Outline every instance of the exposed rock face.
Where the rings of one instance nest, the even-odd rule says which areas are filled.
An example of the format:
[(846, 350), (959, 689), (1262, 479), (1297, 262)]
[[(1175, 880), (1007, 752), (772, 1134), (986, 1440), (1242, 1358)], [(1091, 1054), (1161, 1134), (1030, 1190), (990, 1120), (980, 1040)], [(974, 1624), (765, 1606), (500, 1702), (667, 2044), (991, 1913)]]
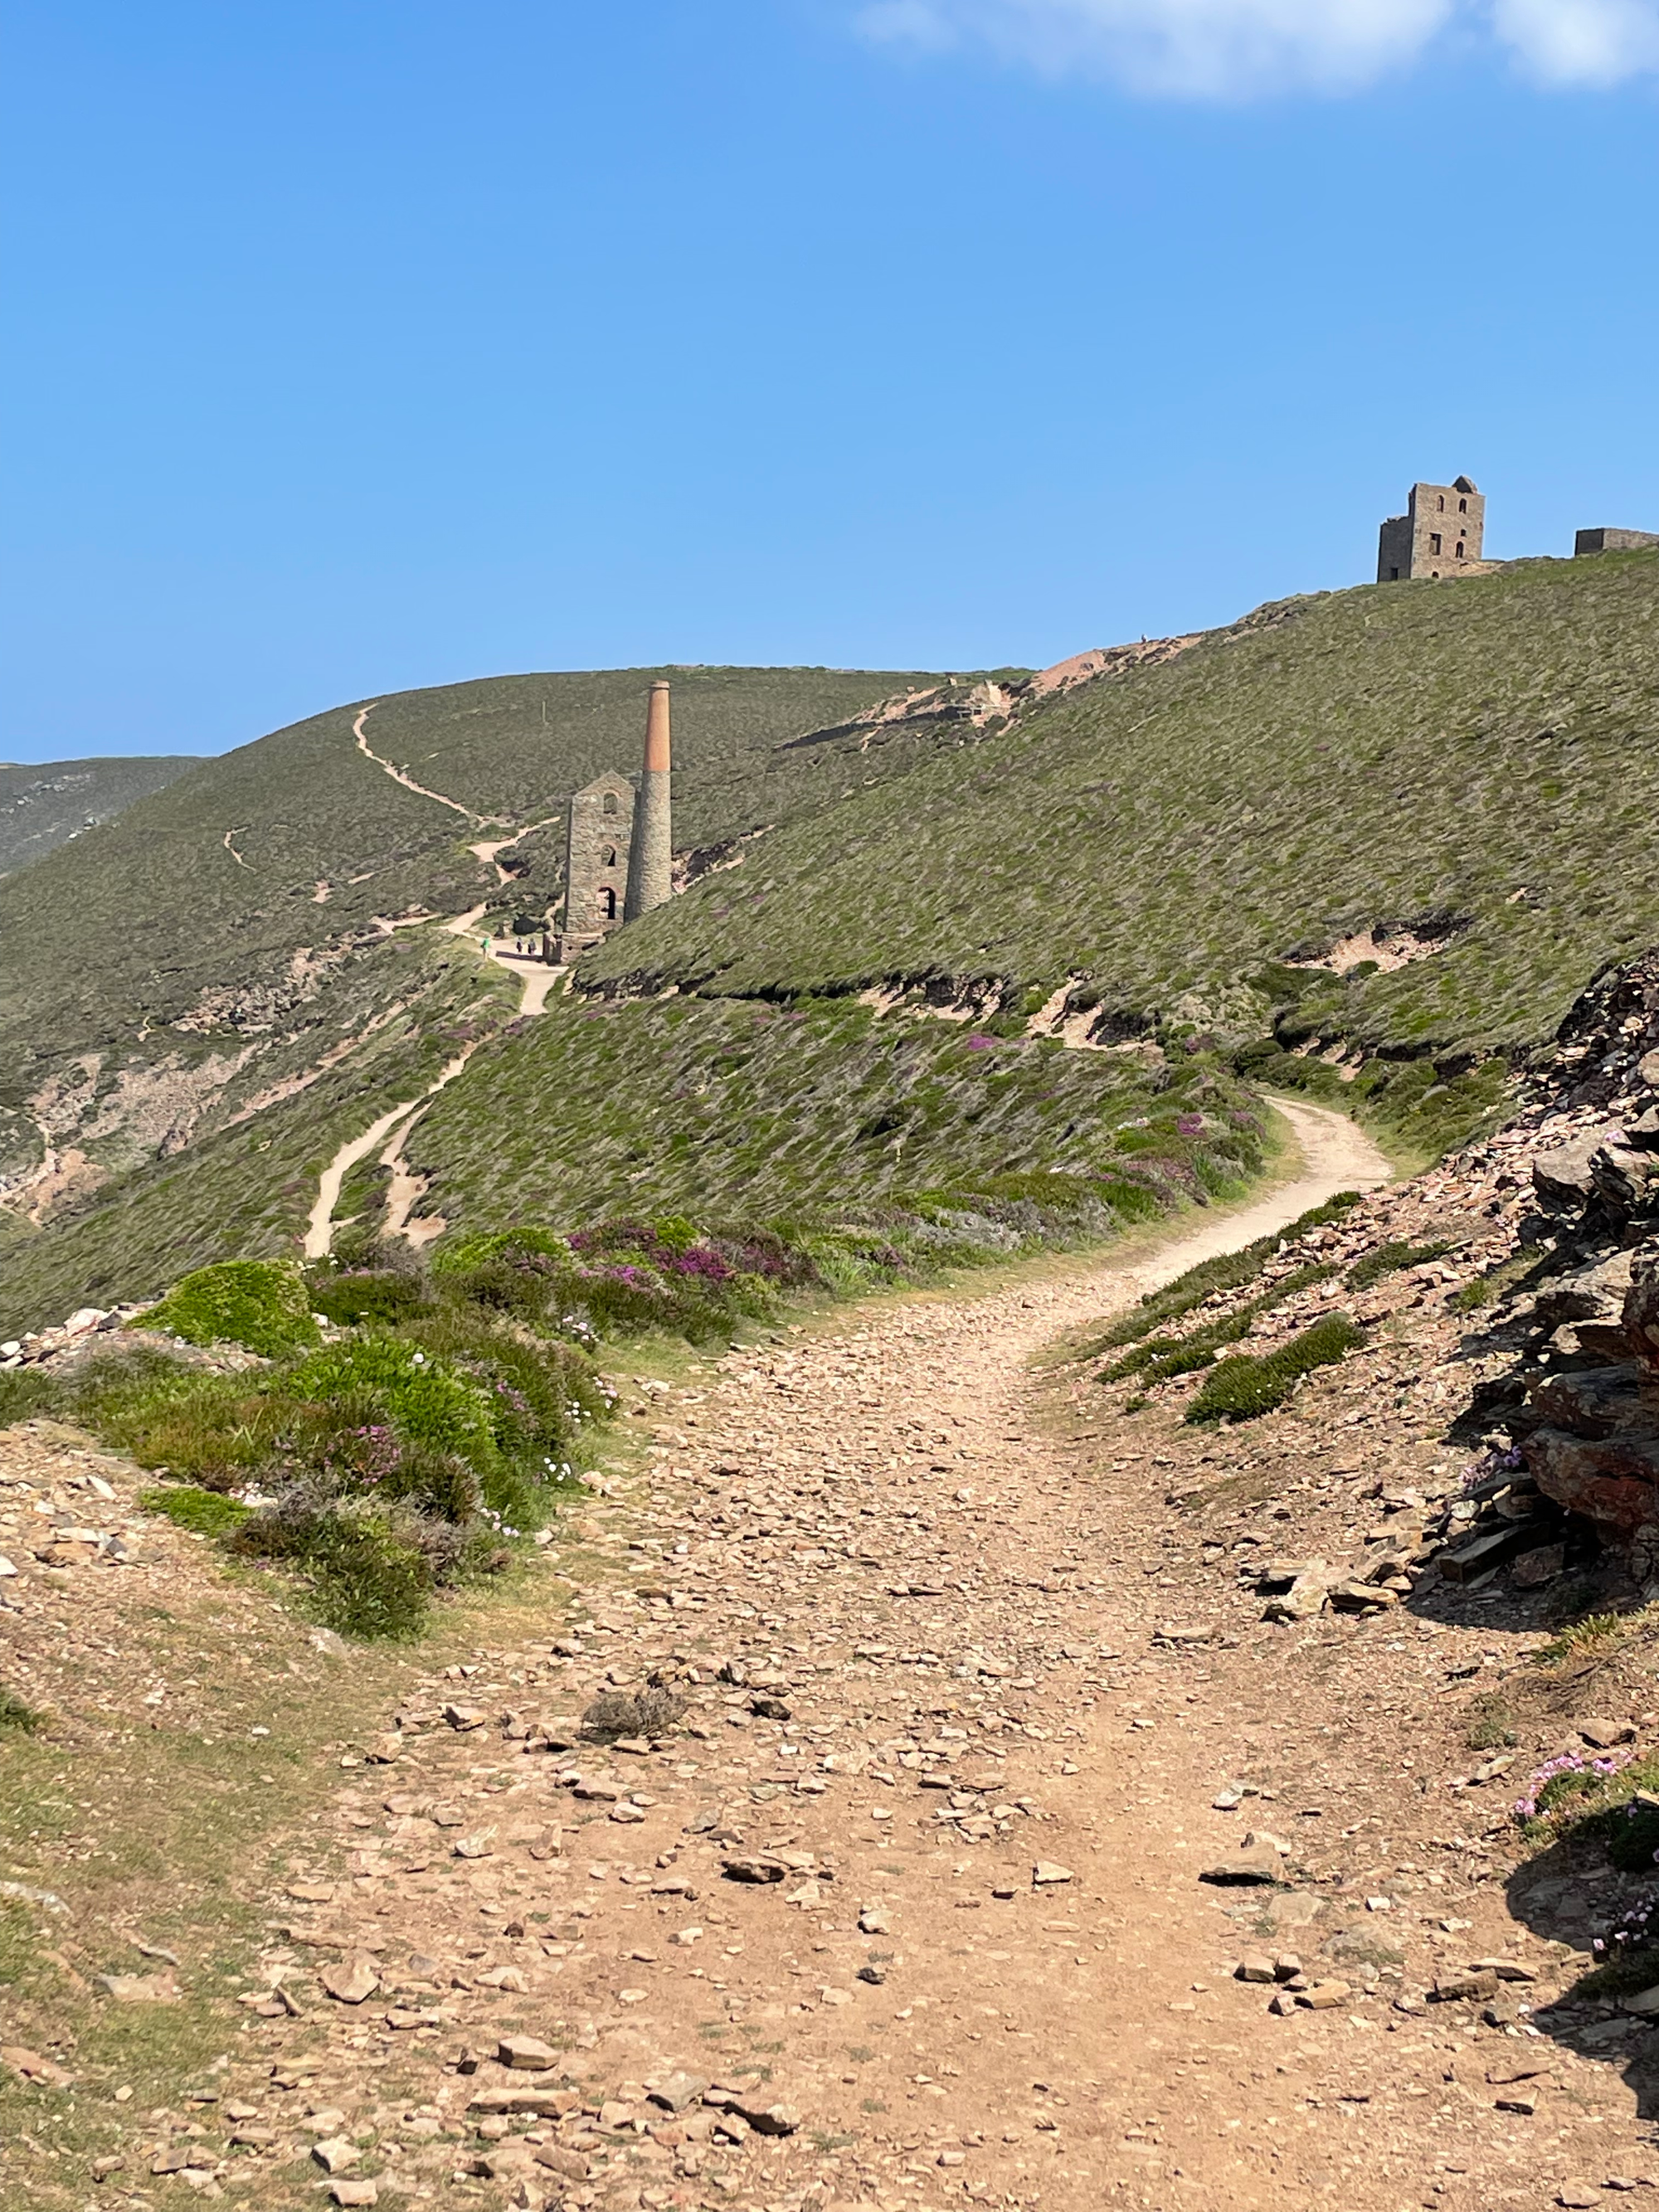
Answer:
[(1604, 977), (1578, 1000), (1562, 1025), (1557, 1054), (1542, 1087), (1565, 1091), (1564, 1109), (1592, 1109), (1595, 1118), (1533, 1159), (1531, 1182), (1539, 1209), (1530, 1242), (1542, 1249), (1536, 1291), (1516, 1317), (1527, 1336), (1521, 1366), (1493, 1412), (1518, 1439), (1526, 1467), (1545, 1498), (1593, 1522), (1605, 1539), (1631, 1547), (1634, 1562), (1659, 1557), (1659, 955), (1650, 954)]

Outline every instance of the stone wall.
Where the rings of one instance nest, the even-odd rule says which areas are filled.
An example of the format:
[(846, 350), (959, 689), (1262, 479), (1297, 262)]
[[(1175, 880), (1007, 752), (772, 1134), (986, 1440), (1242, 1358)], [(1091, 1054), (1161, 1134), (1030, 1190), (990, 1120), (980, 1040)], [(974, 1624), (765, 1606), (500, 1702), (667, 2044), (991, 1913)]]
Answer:
[(1376, 581), (1382, 582), (1404, 580), (1411, 574), (1411, 526), (1409, 516), (1401, 515), (1385, 520), (1380, 528)]
[(1659, 546), (1659, 533), (1626, 529), (1599, 527), (1576, 532), (1574, 551), (1575, 558), (1608, 551), (1640, 550)]
[(599, 940), (623, 921), (635, 811), (635, 789), (627, 776), (608, 771), (575, 793), (571, 800), (567, 840), (564, 923), (559, 943), (559, 959), (566, 962)]

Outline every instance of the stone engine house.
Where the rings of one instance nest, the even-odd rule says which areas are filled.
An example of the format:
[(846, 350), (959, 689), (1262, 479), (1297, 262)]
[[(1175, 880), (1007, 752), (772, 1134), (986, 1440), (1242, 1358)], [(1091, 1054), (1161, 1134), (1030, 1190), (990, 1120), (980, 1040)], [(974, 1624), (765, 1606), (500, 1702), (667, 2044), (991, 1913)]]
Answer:
[(616, 771), (607, 771), (574, 794), (570, 805), (567, 837), (565, 913), (559, 957), (566, 962), (600, 939), (623, 918), (633, 833), (635, 793), (629, 779)]
[(1383, 582), (1416, 578), (1438, 579), (1484, 571), (1487, 565), (1482, 556), (1486, 501), (1468, 477), (1461, 475), (1450, 486), (1419, 482), (1412, 486), (1407, 514), (1386, 519), (1380, 527), (1376, 581)]
[(672, 894), (670, 706), (668, 684), (658, 681), (650, 693), (643, 765), (639, 787), (617, 771), (607, 771), (573, 794), (567, 831), (564, 917), (556, 957), (567, 964), (604, 938), (611, 928), (664, 902)]

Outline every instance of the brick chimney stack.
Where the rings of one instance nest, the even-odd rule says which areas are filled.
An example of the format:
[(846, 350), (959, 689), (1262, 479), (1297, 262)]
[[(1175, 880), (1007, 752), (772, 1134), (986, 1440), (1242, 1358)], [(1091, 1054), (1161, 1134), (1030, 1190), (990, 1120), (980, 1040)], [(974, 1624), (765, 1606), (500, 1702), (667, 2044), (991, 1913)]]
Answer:
[(634, 813), (623, 915), (630, 921), (672, 897), (672, 852), (670, 687), (665, 680), (654, 683), (650, 692), (642, 776)]

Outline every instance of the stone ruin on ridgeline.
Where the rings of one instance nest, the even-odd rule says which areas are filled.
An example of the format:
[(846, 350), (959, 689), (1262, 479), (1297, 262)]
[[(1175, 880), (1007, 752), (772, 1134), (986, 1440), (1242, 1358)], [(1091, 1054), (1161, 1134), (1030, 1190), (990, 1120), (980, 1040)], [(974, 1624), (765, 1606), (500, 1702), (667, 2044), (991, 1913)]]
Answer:
[(564, 922), (557, 943), (557, 960), (568, 963), (600, 940), (621, 921), (630, 921), (667, 901), (672, 896), (670, 685), (659, 679), (650, 692), (642, 773), (637, 792), (628, 776), (608, 770), (577, 792), (571, 800), (567, 836)]
[[(1406, 514), (1387, 518), (1380, 526), (1376, 577), (1379, 583), (1416, 579), (1439, 580), (1486, 574), (1505, 564), (1483, 557), (1485, 500), (1469, 477), (1461, 475), (1449, 485), (1419, 482), (1411, 487)], [(1575, 557), (1659, 548), (1659, 533), (1613, 527), (1578, 529), (1573, 549)]]

